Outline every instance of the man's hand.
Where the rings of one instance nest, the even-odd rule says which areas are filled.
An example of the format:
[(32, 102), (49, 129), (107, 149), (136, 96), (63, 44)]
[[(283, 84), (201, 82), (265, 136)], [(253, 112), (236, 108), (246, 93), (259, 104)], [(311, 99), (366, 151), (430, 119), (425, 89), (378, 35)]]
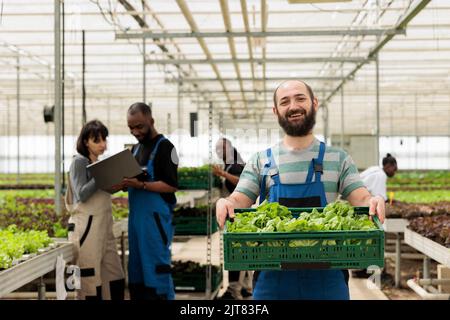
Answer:
[(123, 184), (124, 187), (131, 187), (137, 189), (143, 189), (143, 182), (138, 180), (139, 179), (133, 178), (124, 178), (121, 184)]
[(222, 177), (224, 175), (224, 171), (220, 166), (216, 165), (212, 165), (212, 172), (215, 176)]
[(216, 206), (216, 218), (220, 229), (223, 229), (225, 222), (227, 218), (233, 219), (235, 215), (234, 212), (234, 206), (233, 202), (228, 199), (224, 198), (222, 198), (217, 201)]
[(361, 187), (354, 190), (348, 195), (347, 199), (352, 206), (369, 206), (369, 216), (377, 215), (381, 223), (384, 223), (385, 217), (385, 202), (384, 198), (380, 196), (376, 196), (372, 197), (368, 191), (366, 187)]
[(121, 190), (125, 189), (125, 186), (123, 182), (120, 183), (115, 185), (114, 185), (110, 188), (110, 192), (113, 193), (115, 193)]
[(231, 219), (235, 218), (234, 208), (248, 208), (255, 202), (243, 193), (238, 192), (234, 191), (229, 197), (219, 199), (216, 204), (216, 219), (220, 228), (223, 229), (227, 216)]
[(377, 215), (381, 223), (384, 223), (385, 217), (385, 199), (380, 196), (374, 196), (376, 197), (371, 197), (369, 200), (369, 215), (372, 216)]

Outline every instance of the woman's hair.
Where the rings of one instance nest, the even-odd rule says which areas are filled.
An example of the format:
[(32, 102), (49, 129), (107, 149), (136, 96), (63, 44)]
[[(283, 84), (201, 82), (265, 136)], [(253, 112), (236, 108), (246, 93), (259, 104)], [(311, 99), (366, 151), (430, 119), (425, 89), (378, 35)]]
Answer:
[(86, 123), (81, 130), (81, 131), (77, 140), (76, 149), (78, 153), (88, 158), (89, 158), (89, 151), (85, 143), (91, 138), (97, 143), (101, 137), (104, 141), (108, 135), (108, 130), (104, 124), (98, 120), (93, 120)]
[(382, 161), (382, 165), (384, 166), (389, 164), (390, 165), (397, 165), (397, 162), (395, 158), (389, 153), (387, 153), (386, 157), (384, 157)]

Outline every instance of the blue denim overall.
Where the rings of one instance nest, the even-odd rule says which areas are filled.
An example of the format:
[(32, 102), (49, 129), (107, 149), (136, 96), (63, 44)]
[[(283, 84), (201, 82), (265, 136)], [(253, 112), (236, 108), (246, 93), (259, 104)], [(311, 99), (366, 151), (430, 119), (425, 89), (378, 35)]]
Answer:
[[(171, 253), (170, 248), (173, 236), (172, 215), (172, 209), (170, 205), (163, 199), (159, 193), (139, 189), (129, 188), (129, 208), (130, 212), (128, 224), (129, 242), (129, 256), (128, 269), (130, 292), (132, 288), (140, 286), (142, 290), (155, 290), (156, 295), (162, 299), (174, 299), (175, 295), (172, 277), (170, 272), (171, 258)], [(160, 143), (167, 138), (162, 136), (157, 142), (151, 154), (147, 165), (148, 181), (154, 181), (154, 159)], [(136, 156), (139, 146), (133, 154)]]
[[(255, 273), (253, 296), (255, 300), (294, 300), (298, 299), (315, 300), (349, 300), (349, 292), (345, 277), (342, 270), (321, 269), (302, 269), (300, 270), (274, 271), (263, 271)], [(274, 183), (269, 189), (268, 202), (278, 202), (282, 205), (290, 207), (325, 207), (327, 203), (324, 186), (321, 180), (321, 176), (323, 172), (323, 160), (325, 152), (325, 144), (321, 141), (318, 158), (312, 159), (309, 168), (307, 177), (305, 183), (297, 184), (281, 184), (276, 163), (270, 148), (267, 151), (268, 163), (264, 166), (263, 173), (263, 178), (261, 183), (260, 202), (264, 201), (266, 194), (266, 177), (270, 169), (276, 172), (270, 175)], [(314, 181), (311, 179), (315, 176)]]

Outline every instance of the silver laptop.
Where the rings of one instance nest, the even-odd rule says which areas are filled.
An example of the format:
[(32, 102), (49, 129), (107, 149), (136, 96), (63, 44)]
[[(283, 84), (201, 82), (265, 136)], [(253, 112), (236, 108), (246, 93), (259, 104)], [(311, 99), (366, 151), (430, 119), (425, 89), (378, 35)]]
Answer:
[(143, 171), (129, 149), (125, 149), (125, 150), (94, 163), (87, 166), (87, 169), (95, 180), (96, 185), (98, 188), (109, 192), (112, 186), (119, 184), (124, 178), (132, 178), (140, 175)]

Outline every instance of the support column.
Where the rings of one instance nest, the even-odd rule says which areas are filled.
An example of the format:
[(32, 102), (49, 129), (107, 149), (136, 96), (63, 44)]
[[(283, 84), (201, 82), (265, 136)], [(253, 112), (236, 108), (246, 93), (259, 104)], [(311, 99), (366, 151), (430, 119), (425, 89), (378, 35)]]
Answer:
[(82, 125), (83, 127), (87, 120), (86, 109), (86, 99), (85, 80), (85, 30), (82, 30), (82, 84)]
[(46, 285), (44, 281), (44, 278), (41, 276), (39, 280), (38, 287), (38, 300), (46, 300)]
[(111, 109), (110, 104), (110, 99), (109, 95), (106, 99), (106, 103), (107, 107), (106, 112), (107, 118), (106, 120), (107, 126), (111, 133), (111, 112), (110, 107)]
[(396, 252), (395, 271), (395, 287), (398, 288), (400, 287), (401, 281), (401, 235), (400, 233), (396, 233)]
[(62, 79), (61, 84), (61, 138), (62, 136), (61, 142), (62, 146), (61, 147), (62, 161), (61, 159), (62, 166), (61, 170), (62, 174), (62, 189), (64, 193), (66, 187), (65, 174), (64, 175), (65, 169), (65, 138), (64, 140), (65, 134), (65, 2), (61, 0), (62, 16), (62, 54), (61, 75)]
[(379, 86), (379, 56), (377, 52), (376, 57), (376, 62), (375, 60), (376, 69), (376, 137), (377, 141), (376, 146), (376, 157), (377, 165), (379, 165), (380, 155), (379, 145), (380, 143), (380, 107)]
[(77, 130), (75, 120), (75, 108), (76, 106), (75, 101), (76, 89), (75, 85), (75, 81), (73, 78), (72, 83), (72, 134), (75, 138), (77, 135)]
[(54, 0), (54, 40), (55, 74), (54, 78), (55, 80), (55, 107), (54, 111), (55, 135), (55, 178), (54, 182), (55, 192), (55, 210), (57, 215), (61, 215), (61, 200), (60, 202), (61, 194), (61, 67), (60, 63), (61, 59), (60, 42), (61, 37), (60, 26), (60, 0)]
[[(183, 155), (183, 152), (181, 147), (182, 141), (182, 135), (184, 134), (183, 127), (183, 116), (182, 111), (181, 90), (181, 85), (182, 87), (181, 79), (177, 83), (177, 111), (178, 131), (178, 138), (177, 136), (178, 141), (179, 151), (179, 158), (181, 159)], [(180, 72), (178, 72), (178, 79), (180, 79), (180, 74)]]
[(10, 169), (10, 161), (11, 157), (10, 148), (10, 135), (11, 137), (10, 128), (10, 100), (8, 96), (7, 98), (7, 119), (6, 117), (7, 123), (7, 146), (7, 173), (11, 173)]
[(426, 255), (423, 259), (423, 278), (425, 279), (429, 279), (431, 278), (430, 273), (430, 258), (427, 256)]
[(171, 129), (171, 113), (167, 113), (167, 126), (166, 124), (167, 129), (167, 133), (168, 135), (170, 134), (172, 130)]
[[(344, 85), (342, 85), (341, 88), (341, 131), (340, 142), (340, 146), (343, 150), (344, 148)], [(343, 79), (343, 66), (341, 69), (341, 76)]]
[(16, 68), (17, 72), (16, 87), (16, 100), (17, 104), (16, 117), (16, 123), (17, 129), (16, 127), (17, 141), (17, 170), (16, 183), (19, 184), (20, 182), (20, 99), (21, 101), (20, 94), (20, 55), (18, 52), (17, 57), (17, 64)]
[(213, 181), (212, 167), (213, 155), (212, 151), (213, 147), (212, 135), (213, 133), (212, 129), (213, 125), (213, 103), (209, 101), (208, 114), (208, 153), (209, 173), (208, 175), (209, 189), (207, 194), (208, 198), (208, 203), (207, 226), (207, 250), (206, 283), (206, 299), (211, 299), (212, 291), (212, 273), (211, 248), (212, 218), (212, 203)]
[(219, 112), (219, 132), (223, 135), (225, 134), (223, 126), (223, 112)]
[(327, 105), (325, 105), (322, 107), (323, 111), (322, 116), (324, 128), (324, 143), (327, 144), (328, 136), (328, 109)]
[[(142, 102), (147, 104), (146, 85), (146, 39), (144, 36), (142, 39), (142, 44), (143, 48), (142, 57), (143, 72), (142, 77), (143, 95)], [(145, 1), (143, 0), (141, 1), (142, 5), (142, 18), (144, 22), (145, 26), (146, 24), (146, 20), (145, 9), (146, 11), (145, 5)]]

